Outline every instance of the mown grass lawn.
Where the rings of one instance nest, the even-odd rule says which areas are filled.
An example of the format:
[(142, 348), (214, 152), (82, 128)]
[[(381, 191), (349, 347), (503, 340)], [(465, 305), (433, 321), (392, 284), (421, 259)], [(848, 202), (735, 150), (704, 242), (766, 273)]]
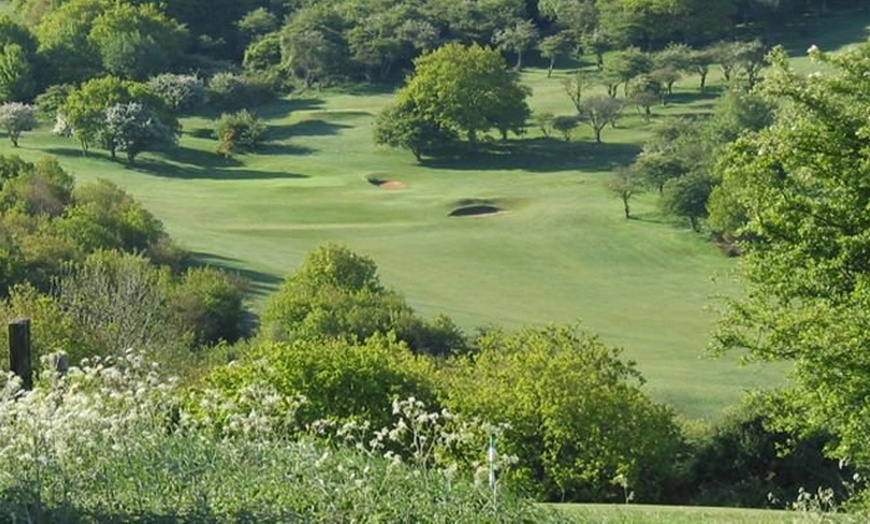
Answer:
[[(127, 188), (162, 220), (173, 237), (203, 261), (237, 270), (255, 281), (257, 306), (299, 264), (304, 253), (325, 242), (340, 242), (377, 260), (384, 283), (402, 291), (413, 306), (426, 315), (445, 312), (465, 328), (581, 321), (585, 328), (601, 334), (605, 341), (623, 346), (648, 380), (648, 390), (661, 400), (673, 403), (684, 415), (714, 418), (748, 389), (780, 383), (782, 368), (739, 367), (737, 354), (716, 361), (703, 356), (716, 313), (714, 297), (740, 291), (732, 277), (737, 262), (724, 256), (706, 237), (658, 213), (655, 194), (633, 200), (634, 220), (623, 219), (620, 202), (605, 191), (603, 181), (613, 167), (629, 163), (656, 124), (664, 119), (710, 111), (722, 87), (714, 71), (708, 92), (698, 93), (696, 77), (682, 79), (669, 106), (655, 108), (650, 124), (629, 107), (617, 129), (605, 129), (604, 144), (593, 144), (589, 129), (580, 128), (570, 143), (559, 138), (543, 139), (535, 128), (521, 140), (488, 143), (477, 153), (466, 158), (430, 160), (418, 166), (409, 152), (380, 149), (371, 142), (373, 116), (393, 99), (391, 90), (362, 88), (296, 94), (259, 110), (269, 124), (269, 141), (260, 153), (226, 160), (213, 153), (218, 143), (210, 136), (211, 120), (204, 117), (183, 118), (184, 133), (177, 148), (163, 154), (145, 154), (135, 167), (112, 162), (99, 150), (84, 158), (74, 142), (50, 134), (50, 125), (25, 135), (15, 151), (4, 141), (0, 151), (32, 158), (53, 154), (81, 181), (105, 177)], [(574, 110), (562, 89), (563, 70), (548, 79), (544, 70), (529, 69), (522, 78), (533, 90), (531, 104), (535, 110), (568, 115)], [(485, 218), (449, 218), (449, 212), (469, 200), (503, 208), (503, 215)], [(403, 182), (407, 187), (387, 190), (370, 184), (367, 177)]]

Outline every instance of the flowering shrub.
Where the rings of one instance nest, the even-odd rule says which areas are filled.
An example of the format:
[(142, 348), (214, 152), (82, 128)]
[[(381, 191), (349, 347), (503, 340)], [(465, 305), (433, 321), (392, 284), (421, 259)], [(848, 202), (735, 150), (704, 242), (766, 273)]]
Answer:
[[(230, 410), (208, 404), (216, 398), (212, 393), (199, 397), (203, 412), (223, 417), (224, 425), (208, 425), (186, 409), (172, 380), (163, 380), (155, 367), (130, 351), (122, 359), (87, 362), (63, 376), (42, 377), (33, 392), (21, 392), (17, 378), (9, 375), (0, 389), (0, 503), (0, 521), (25, 522), (204, 522), (335, 522), (376, 520), (386, 522), (539, 522), (559, 518), (501, 491), (496, 506), (491, 491), (445, 467), (436, 467), (438, 450), (463, 439), (440, 432), (456, 420), (448, 413), (428, 414), (416, 399), (395, 403), (396, 424), (367, 442), (355, 441), (349, 425), (330, 444), (311, 437), (288, 442), (273, 425), (277, 411), (297, 409), (305, 400), (287, 401), (273, 391), (259, 386), (241, 390)], [(390, 453), (385, 448), (406, 440), (412, 443), (410, 450)]]

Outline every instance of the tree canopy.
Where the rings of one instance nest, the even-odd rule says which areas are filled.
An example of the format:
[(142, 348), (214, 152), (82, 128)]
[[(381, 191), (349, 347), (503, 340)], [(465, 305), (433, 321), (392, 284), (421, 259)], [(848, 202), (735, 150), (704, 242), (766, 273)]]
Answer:
[(507, 68), (505, 62), (496, 50), (477, 45), (465, 46), (458, 44), (448, 44), (415, 60), (415, 70), (397, 96), (399, 104), (409, 103), (418, 110), (423, 117), (444, 127), (465, 134), (472, 143), (477, 141), (479, 134), (494, 128), (505, 134), (509, 131), (520, 132), (531, 112), (525, 100), (530, 93)]
[(795, 391), (791, 397), (799, 415), (791, 421), (831, 428), (840, 439), (835, 455), (864, 466), (870, 464), (869, 430), (870, 408), (865, 400), (870, 393), (870, 330), (870, 267), (867, 262), (870, 251), (870, 165), (866, 141), (870, 133), (867, 71), (870, 67), (870, 42), (840, 54), (827, 54), (811, 47), (810, 58), (825, 66), (825, 72), (806, 76), (793, 72), (782, 49), (773, 52), (773, 69), (760, 86), (765, 95), (782, 102), (771, 125), (756, 133), (742, 135), (728, 150), (720, 163), (723, 197), (740, 210), (737, 234), (742, 238), (743, 266), (747, 287), (745, 298), (731, 303), (716, 335), (716, 349), (744, 348), (755, 358), (792, 361)]

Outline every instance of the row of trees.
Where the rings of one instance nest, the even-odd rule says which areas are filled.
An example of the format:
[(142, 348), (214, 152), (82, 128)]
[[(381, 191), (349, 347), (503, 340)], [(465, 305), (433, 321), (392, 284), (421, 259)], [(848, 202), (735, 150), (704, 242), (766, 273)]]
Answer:
[[(221, 0), (222, 10), (201, 0), (187, 0), (163, 4), (106, 0), (15, 0), (15, 5), (26, 26), (6, 17), (0, 23), (0, 101), (28, 101), (51, 85), (82, 82), (108, 73), (129, 80), (143, 80), (164, 72), (211, 74), (243, 67), (276, 82), (297, 81), (304, 86), (337, 79), (385, 80), (410, 65), (414, 58), (447, 42), (490, 44), (513, 56), (519, 69), (527, 52), (535, 51), (552, 63), (561, 56), (582, 52), (602, 57), (605, 51), (637, 46), (647, 50), (660, 49), (670, 42), (697, 45), (738, 36), (732, 29), (739, 20), (746, 28), (771, 16), (782, 22), (784, 14), (806, 10), (825, 11), (829, 2), (818, 3), (757, 0), (682, 0), (648, 3), (625, 0), (499, 0), (457, 3), (446, 0), (408, 0), (400, 3), (375, 0), (335, 0), (328, 2), (252, 0), (237, 2)], [(832, 7), (845, 7), (857, 2), (828, 0)]]

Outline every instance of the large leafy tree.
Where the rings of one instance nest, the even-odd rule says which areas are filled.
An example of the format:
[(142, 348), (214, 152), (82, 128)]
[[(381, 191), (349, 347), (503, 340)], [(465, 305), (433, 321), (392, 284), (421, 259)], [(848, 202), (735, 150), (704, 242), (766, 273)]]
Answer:
[(111, 0), (71, 0), (46, 13), (34, 30), (39, 42), (39, 51), (44, 57), (57, 83), (77, 82), (90, 77), (99, 72), (101, 68), (101, 55), (95, 44), (88, 36), (97, 17), (111, 8)]
[[(83, 152), (87, 152), (91, 144), (107, 136), (104, 132), (106, 128), (106, 111), (116, 104), (136, 102), (155, 112), (166, 126), (173, 130), (177, 128), (177, 122), (166, 109), (162, 99), (156, 95), (144, 84), (111, 77), (104, 77), (90, 80), (78, 88), (72, 90), (58, 110), (58, 119), (62, 124), (63, 130), (71, 134), (80, 142)], [(111, 152), (115, 151), (110, 143), (102, 143)]]
[(779, 49), (772, 54), (774, 67), (761, 85), (762, 91), (781, 102), (773, 124), (755, 134), (743, 135), (730, 147), (721, 163), (723, 196), (742, 218), (736, 232), (742, 237), (743, 267), (747, 285), (744, 298), (731, 304), (717, 331), (716, 349), (742, 348), (758, 359), (792, 361), (793, 400), (799, 421), (830, 428), (839, 436), (835, 454), (863, 466), (870, 466), (870, 405), (866, 400), (870, 392), (870, 233), (870, 155), (867, 147), (870, 80), (865, 73), (870, 67), (870, 42), (838, 55), (828, 55), (811, 48), (810, 57), (825, 65), (824, 73), (806, 76), (790, 71), (786, 55)]
[(415, 71), (398, 94), (399, 104), (409, 103), (416, 107), (424, 118), (445, 127), (465, 134), (471, 143), (476, 143), (480, 133), (496, 128), (504, 135), (509, 130), (517, 132), (522, 129), (530, 113), (526, 100), (529, 90), (518, 82), (517, 77), (508, 70), (503, 59), (496, 50), (476, 45), (464, 46), (457, 44), (448, 44), (415, 60)]
[(123, 77), (141, 80), (165, 70), (176, 63), (185, 47), (187, 32), (178, 22), (167, 17), (153, 4), (136, 5), (117, 3), (110, 9), (99, 15), (95, 20), (88, 37), (100, 54), (103, 67), (109, 73)]

